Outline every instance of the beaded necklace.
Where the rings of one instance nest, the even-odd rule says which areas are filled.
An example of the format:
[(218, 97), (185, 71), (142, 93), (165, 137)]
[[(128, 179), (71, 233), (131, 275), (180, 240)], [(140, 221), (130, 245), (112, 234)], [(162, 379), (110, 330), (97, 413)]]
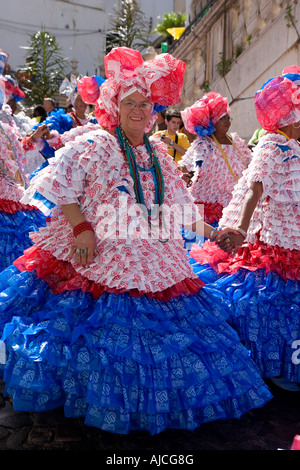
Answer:
[[(232, 169), (227, 156), (222, 147), (218, 141), (214, 134), (212, 134), (212, 137), (218, 147), (218, 148), (222, 154), (226, 164), (231, 174), (234, 178), (237, 182), (239, 178), (236, 176)], [(245, 168), (247, 168), (247, 165), (241, 152), (240, 151), (229, 136), (227, 134), (227, 137), (228, 139), (242, 157)]]
[(16, 183), (20, 184), (26, 189), (27, 185), (25, 179), (23, 178), (19, 163), (16, 154), (16, 152), (10, 138), (9, 137), (3, 128), (1, 124), (0, 125), (0, 131), (7, 139), (9, 143), (8, 147), (11, 152), (11, 159), (15, 161), (17, 163), (18, 167), (17, 174), (16, 172), (17, 177), (15, 178), (11, 175), (8, 172), (3, 166), (0, 162), (0, 171), (1, 171), (11, 180)]
[[(133, 180), (135, 196), (137, 202), (141, 208), (144, 216), (146, 219), (151, 230), (152, 228), (152, 219), (154, 219), (154, 215), (158, 206), (161, 210), (158, 211), (158, 215), (159, 227), (165, 226), (164, 221), (164, 216), (162, 208), (164, 200), (165, 185), (163, 176), (159, 162), (152, 146), (149, 141), (148, 137), (144, 134), (144, 141), (147, 151), (150, 156), (151, 166), (148, 171), (151, 171), (154, 182), (155, 190), (155, 212), (146, 207), (144, 195), (139, 173), (139, 169), (143, 171), (147, 171), (146, 169), (141, 167), (137, 164), (133, 148), (120, 125), (116, 129), (116, 134), (120, 145), (125, 154), (128, 163), (131, 176)], [(164, 240), (158, 240), (163, 243), (169, 241), (169, 238)]]

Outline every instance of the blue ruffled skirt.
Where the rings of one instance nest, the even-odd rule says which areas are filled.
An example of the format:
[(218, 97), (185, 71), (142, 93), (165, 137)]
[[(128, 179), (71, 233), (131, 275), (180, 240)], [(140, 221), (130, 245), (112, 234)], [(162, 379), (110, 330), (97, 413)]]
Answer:
[(15, 410), (44, 411), (63, 405), (67, 417), (83, 417), (86, 425), (114, 433), (125, 434), (133, 430), (145, 430), (154, 435), (168, 428), (193, 430), (203, 423), (220, 419), (237, 418), (251, 409), (263, 406), (271, 397), (247, 351), (240, 343), (238, 336), (226, 322), (228, 307), (221, 294), (203, 286), (197, 294), (176, 296), (165, 302), (144, 296), (134, 297), (127, 293), (119, 294), (105, 293), (97, 299), (80, 290), (68, 291), (58, 295), (53, 294), (46, 282), (37, 278), (35, 271), (21, 273), (14, 267), (10, 267), (0, 274), (0, 328), (6, 351), (6, 359), (2, 367), (3, 378), (6, 383), (6, 394), (12, 396)]
[(228, 323), (235, 329), (244, 345), (251, 353), (252, 358), (259, 368), (263, 378), (282, 376), (295, 382), (300, 382), (300, 280), (284, 280), (280, 275), (273, 271), (267, 273), (265, 269), (259, 269), (252, 271), (242, 268), (233, 274), (218, 274), (208, 265), (201, 265), (191, 258), (189, 259), (194, 271), (203, 282), (225, 295), (227, 300), (231, 305), (231, 312), (228, 318)]
[(201, 246), (203, 242), (204, 244), (205, 238), (201, 236), (196, 233), (184, 228), (181, 229), (181, 234), (184, 241), (184, 248), (188, 251), (190, 251), (192, 247), (195, 243), (199, 246)]
[(15, 260), (17, 258), (23, 254), (24, 250), (33, 244), (29, 236), (29, 232), (37, 231), (42, 226), (46, 226), (45, 217), (37, 208), (32, 210), (24, 210), (18, 211), (12, 214), (0, 210), (0, 271), (1, 271), (11, 265)]

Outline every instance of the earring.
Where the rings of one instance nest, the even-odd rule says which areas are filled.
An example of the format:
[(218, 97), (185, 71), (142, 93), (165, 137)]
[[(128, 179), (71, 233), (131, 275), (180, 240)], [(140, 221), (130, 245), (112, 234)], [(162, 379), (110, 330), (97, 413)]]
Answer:
[(300, 122), (299, 120), (297, 124), (299, 125), (294, 125), (297, 123), (293, 123), (292, 126), (292, 127), (296, 129), (300, 128)]

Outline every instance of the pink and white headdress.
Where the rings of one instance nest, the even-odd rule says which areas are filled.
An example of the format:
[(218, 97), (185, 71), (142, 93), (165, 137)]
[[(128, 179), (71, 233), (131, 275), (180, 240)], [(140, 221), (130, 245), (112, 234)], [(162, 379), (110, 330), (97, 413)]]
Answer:
[[(96, 100), (96, 87), (92, 104), (95, 104), (95, 115), (99, 124), (104, 127), (110, 130), (118, 126), (120, 101), (135, 91), (139, 91), (155, 105), (155, 112), (180, 102), (185, 66), (184, 62), (167, 53), (157, 55), (154, 59), (144, 62), (140, 52), (126, 47), (113, 48), (104, 58), (105, 71), (107, 79), (101, 86), (99, 90), (99, 96)], [(88, 77), (83, 77), (78, 84), (78, 89), (84, 101), (92, 103), (86, 100), (90, 99), (85, 92), (88, 88)]]
[(211, 135), (215, 130), (215, 125), (221, 117), (227, 114), (230, 115), (230, 108), (226, 99), (217, 92), (209, 92), (200, 99), (195, 102), (191, 107), (187, 107), (181, 114), (184, 125), (188, 132), (202, 136), (205, 135)]
[(296, 65), (283, 69), (283, 75), (268, 80), (256, 94), (254, 99), (257, 118), (262, 128), (268, 131), (274, 131), (280, 128), (300, 121), (300, 69)]

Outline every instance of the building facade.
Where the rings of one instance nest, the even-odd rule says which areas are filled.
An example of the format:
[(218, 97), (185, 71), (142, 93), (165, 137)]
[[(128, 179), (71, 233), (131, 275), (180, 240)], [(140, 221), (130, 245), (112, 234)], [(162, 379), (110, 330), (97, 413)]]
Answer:
[[(64, 57), (68, 59), (70, 66), (69, 72), (73, 71), (83, 75), (91, 75), (103, 72), (103, 60), (106, 49), (106, 37), (111, 25), (111, 16), (116, 11), (120, 11), (121, 0), (9, 0), (11, 1), (0, 0), (1, 11), (0, 20), (0, 48), (9, 53), (9, 64), (14, 71), (24, 64), (27, 50), (23, 48), (30, 45), (30, 36), (36, 33), (42, 27), (54, 37), (62, 50)], [(167, 12), (178, 11), (186, 12), (190, 7), (191, 0), (138, 0), (139, 7), (145, 15), (145, 24), (149, 26), (149, 31), (153, 30), (162, 15)]]
[(256, 119), (254, 104), (254, 94), (269, 78), (281, 74), (283, 68), (289, 65), (300, 64), (299, 50), (300, 28), (300, 5), (297, 1), (275, 0), (214, 0), (210, 1), (192, 0), (190, 13), (191, 21), (181, 38), (173, 43), (169, 49), (170, 53), (185, 61), (186, 65), (185, 81), (183, 87), (181, 109), (191, 105), (208, 91), (216, 91), (227, 97), (230, 105), (233, 119), (231, 129), (237, 132), (242, 137), (248, 140), (259, 125)]

